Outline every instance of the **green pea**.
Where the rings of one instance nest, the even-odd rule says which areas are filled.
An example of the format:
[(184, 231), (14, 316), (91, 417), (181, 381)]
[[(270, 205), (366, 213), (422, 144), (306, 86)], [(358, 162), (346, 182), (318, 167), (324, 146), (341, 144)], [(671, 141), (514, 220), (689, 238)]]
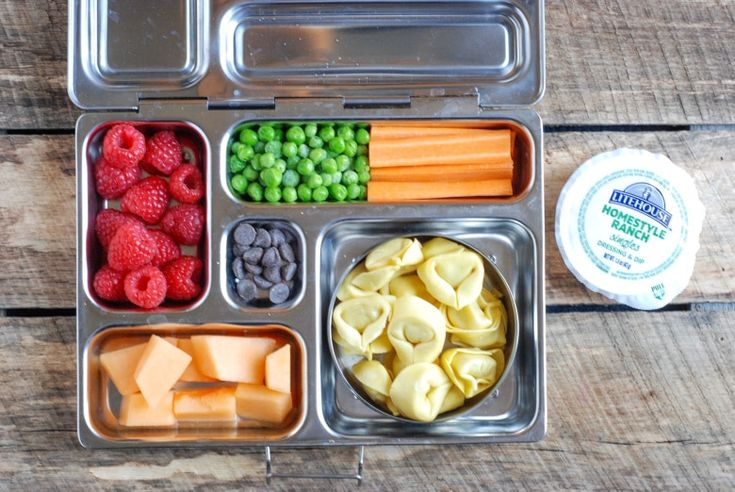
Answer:
[(357, 156), (354, 161), (353, 167), (355, 171), (359, 173), (360, 172), (368, 169), (369, 163), (367, 157), (363, 156)]
[(359, 179), (358, 177), (358, 173), (352, 170), (347, 170), (349, 171), (344, 172), (342, 178), (342, 184), (346, 185), (355, 184), (357, 183)]
[(276, 159), (275, 163), (274, 168), (277, 169), (282, 173), (287, 169), (287, 162), (282, 159)]
[(230, 141), (228, 149), (231, 153), (237, 154), (238, 150), (244, 145), (242, 144), (243, 143)]
[(237, 152), (237, 156), (240, 160), (245, 161), (252, 159), (255, 153), (252, 147), (244, 145), (241, 145)]
[(285, 186), (282, 191), (282, 197), (284, 202), (289, 203), (295, 203), (298, 197), (297, 193), (296, 188), (289, 186)]
[(248, 181), (252, 182), (256, 181), (259, 177), (259, 172), (255, 170), (252, 166), (248, 165), (243, 171), (243, 175)]
[(360, 187), (360, 193), (358, 197), (359, 200), (366, 200), (367, 198), (367, 187), (364, 185), (359, 185)]
[(357, 153), (357, 144), (354, 140), (350, 140), (345, 142), (345, 148), (343, 152), (346, 156), (350, 157), (354, 157)]
[(281, 184), (283, 176), (282, 172), (274, 167), (272, 168), (266, 169), (261, 172), (260, 176), (265, 186), (269, 188), (273, 187), (277, 187)]
[(312, 199), (312, 191), (307, 185), (302, 183), (298, 186), (297, 190), (297, 194), (300, 201), (305, 202), (310, 202)]
[(307, 158), (311, 150), (309, 146), (305, 144), (301, 144), (299, 147), (298, 151), (298, 155), (302, 158)]
[(340, 202), (345, 200), (348, 194), (348, 190), (344, 185), (340, 184), (332, 184), (329, 188), (329, 193), (332, 199), (336, 201)]
[(344, 152), (345, 148), (345, 140), (340, 137), (336, 137), (329, 141), (329, 149), (336, 154), (340, 154)]
[(263, 168), (260, 161), (260, 155), (255, 155), (251, 161), (250, 160), (250, 164), (256, 171), (260, 171)]
[(338, 171), (338, 166), (336, 160), (332, 158), (327, 158), (321, 162), (321, 167), (323, 172), (327, 173), (332, 174)]
[(353, 130), (349, 127), (345, 125), (341, 125), (343, 126), (338, 127), (337, 134), (340, 138), (342, 138), (345, 142), (350, 141), (355, 139), (355, 134)]
[(299, 145), (303, 144), (306, 140), (306, 136), (304, 130), (299, 126), (293, 126), (287, 130), (286, 135), (286, 139), (290, 142), (295, 143), (293, 144)]
[(271, 153), (265, 153), (260, 156), (259, 161), (262, 168), (267, 169), (273, 167), (275, 164), (276, 159), (274, 155)]
[(329, 142), (331, 140), (335, 137), (335, 132), (334, 128), (329, 126), (325, 126), (319, 131), (319, 135), (321, 139), (325, 142)]
[(283, 144), (281, 148), (281, 152), (284, 157), (289, 158), (297, 155), (298, 149), (298, 145), (293, 142), (288, 141)]
[(255, 153), (257, 154), (261, 154), (264, 152), (265, 146), (265, 142), (258, 141), (253, 147)]
[(279, 157), (282, 155), (282, 142), (275, 140), (273, 140), (266, 143), (265, 150), (268, 153), (272, 153), (274, 156)]
[(266, 187), (264, 194), (266, 201), (272, 203), (276, 203), (281, 201), (282, 196), (281, 189), (277, 187)]
[(299, 184), (300, 180), (300, 175), (294, 170), (290, 169), (283, 172), (282, 182), (283, 186), (295, 187)]
[(315, 202), (320, 203), (326, 201), (329, 195), (328, 189), (324, 186), (320, 186), (313, 190), (312, 194), (312, 198)]
[(258, 130), (257, 134), (260, 141), (264, 142), (268, 142), (274, 140), (275, 136), (275, 130), (272, 126), (268, 125), (261, 125)]
[(363, 128), (359, 128), (355, 134), (355, 139), (358, 144), (362, 145), (366, 145), (368, 144), (370, 140), (370, 136), (369, 132), (365, 129)]
[(231, 185), (233, 189), (237, 192), (241, 194), (245, 193), (248, 187), (248, 180), (244, 176), (240, 174), (235, 174), (231, 179)]
[(284, 137), (284, 133), (283, 129), (279, 128), (277, 128), (276, 127), (275, 132), (274, 140), (281, 142), (282, 142)]
[(247, 194), (252, 201), (258, 202), (262, 201), (263, 197), (263, 189), (261, 185), (257, 182), (249, 183), (247, 190)]
[(286, 161), (287, 165), (287, 169), (296, 169), (296, 167), (298, 163), (301, 159), (298, 155), (293, 155), (295, 156), (288, 157)]
[(258, 141), (258, 134), (251, 129), (247, 128), (242, 130), (240, 134), (239, 139), (241, 143), (250, 146), (254, 146)]
[(307, 179), (306, 183), (310, 188), (315, 189), (323, 185), (323, 181), (321, 175), (314, 173), (310, 175), (309, 175)]
[(308, 146), (312, 148), (312, 149), (319, 148), (321, 149), (324, 145), (324, 141), (319, 137), (318, 136), (314, 136), (310, 138), (308, 142)]
[(236, 155), (231, 155), (228, 159), (228, 168), (231, 173), (237, 173), (241, 171), (245, 168), (246, 163), (240, 160)]
[(347, 187), (347, 196), (349, 200), (355, 200), (359, 197), (360, 193), (360, 185), (356, 184), (352, 184), (348, 186)]
[(364, 170), (359, 172), (358, 173), (358, 182), (361, 184), (367, 184), (370, 180), (371, 175), (370, 174), (369, 170)]
[(313, 162), (309, 159), (302, 159), (298, 164), (296, 169), (299, 174), (303, 176), (308, 176), (314, 173), (315, 168)]
[(332, 173), (331, 175), (332, 179), (332, 183), (341, 183), (343, 173), (338, 171), (339, 172)]
[(336, 158), (336, 160), (338, 167), (338, 171), (343, 172), (349, 169), (351, 165), (351, 159), (345, 155), (341, 155)]
[(234, 152), (232, 149), (234, 144), (237, 143), (239, 144), (239, 142), (235, 142), (231, 137), (228, 141), (227, 148), (227, 153)]
[(357, 155), (360, 156), (367, 156), (369, 151), (368, 150), (368, 146), (366, 145), (358, 145), (357, 150)]
[(327, 158), (327, 154), (325, 150), (321, 148), (316, 148), (310, 151), (309, 157), (315, 164), (319, 164)]
[(305, 125), (304, 131), (306, 138), (310, 138), (314, 137), (317, 133), (317, 125), (312, 123)]
[(328, 187), (329, 186), (333, 183), (332, 174), (324, 173), (320, 173), (323, 185)]

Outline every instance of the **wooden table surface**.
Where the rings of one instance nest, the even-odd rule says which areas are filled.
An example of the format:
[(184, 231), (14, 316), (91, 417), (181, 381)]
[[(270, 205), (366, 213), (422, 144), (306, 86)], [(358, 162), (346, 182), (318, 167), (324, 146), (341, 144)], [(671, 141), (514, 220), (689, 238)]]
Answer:
[[(458, 489), (496, 486), (503, 489), (633, 489), (732, 490), (735, 486), (735, 104), (735, 0), (551, 0), (546, 2), (547, 92), (538, 109), (545, 122), (546, 238), (548, 401), (548, 435), (541, 443), (518, 445), (375, 447), (366, 450), (365, 489)], [(79, 113), (66, 96), (66, 1), (0, 1), (0, 327), (0, 489), (164, 488), (209, 490), (264, 486), (263, 449), (96, 451), (81, 449), (76, 437), (75, 326), (75, 204), (74, 122)], [(667, 308), (657, 312), (637, 312), (614, 305), (580, 285), (562, 264), (553, 236), (554, 210), (560, 188), (577, 166), (593, 154), (627, 145), (665, 154), (694, 176), (707, 212), (694, 274), (688, 288)], [(353, 449), (276, 451), (278, 471), (312, 470), (316, 466), (343, 472), (354, 467)], [(352, 482), (275, 480), (272, 488), (353, 489)]]

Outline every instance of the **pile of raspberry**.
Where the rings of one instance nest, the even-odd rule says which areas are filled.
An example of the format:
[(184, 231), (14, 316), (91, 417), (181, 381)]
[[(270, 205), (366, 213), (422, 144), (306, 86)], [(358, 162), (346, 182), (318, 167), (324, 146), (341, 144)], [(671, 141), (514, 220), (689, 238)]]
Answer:
[(196, 246), (200, 241), (205, 223), (205, 213), (201, 202), (204, 196), (204, 183), (202, 175), (196, 165), (184, 162), (181, 144), (173, 131), (167, 130), (157, 132), (148, 138), (134, 126), (127, 124), (117, 124), (108, 130), (103, 141), (102, 154), (94, 166), (94, 174), (97, 193), (108, 200), (120, 200), (120, 210), (109, 208), (100, 211), (95, 218), (95, 233), (105, 252), (106, 263), (96, 272), (92, 287), (100, 298), (114, 302), (129, 302), (148, 310), (160, 305), (167, 299), (174, 301), (188, 301), (197, 297), (201, 291), (203, 265), (199, 257), (182, 255), (181, 245)]

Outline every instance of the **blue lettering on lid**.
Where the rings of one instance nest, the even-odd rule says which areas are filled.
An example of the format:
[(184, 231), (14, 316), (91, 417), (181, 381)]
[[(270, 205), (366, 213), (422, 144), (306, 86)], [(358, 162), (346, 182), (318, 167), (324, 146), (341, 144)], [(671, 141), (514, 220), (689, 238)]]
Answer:
[(637, 211), (668, 228), (672, 215), (666, 211), (665, 200), (659, 189), (652, 185), (647, 183), (639, 182), (631, 185), (622, 190), (613, 190), (609, 203), (620, 205)]

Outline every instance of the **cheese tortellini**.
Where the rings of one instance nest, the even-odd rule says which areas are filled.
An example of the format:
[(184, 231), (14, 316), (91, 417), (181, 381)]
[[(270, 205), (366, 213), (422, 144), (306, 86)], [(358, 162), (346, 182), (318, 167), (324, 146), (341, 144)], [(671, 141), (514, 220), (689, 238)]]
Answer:
[(333, 340), (340, 348), (342, 356), (352, 357), (351, 373), (371, 400), (391, 414), (422, 422), (431, 422), (440, 414), (463, 408), (467, 399), (483, 394), (496, 384), (505, 370), (505, 356), (507, 313), (499, 292), (483, 289), (485, 279), (484, 262), (481, 256), (468, 248), (445, 238), (434, 238), (423, 244), (416, 239), (402, 237), (390, 240), (374, 248), (362, 263), (356, 265), (338, 288), (336, 305), (333, 312)]

